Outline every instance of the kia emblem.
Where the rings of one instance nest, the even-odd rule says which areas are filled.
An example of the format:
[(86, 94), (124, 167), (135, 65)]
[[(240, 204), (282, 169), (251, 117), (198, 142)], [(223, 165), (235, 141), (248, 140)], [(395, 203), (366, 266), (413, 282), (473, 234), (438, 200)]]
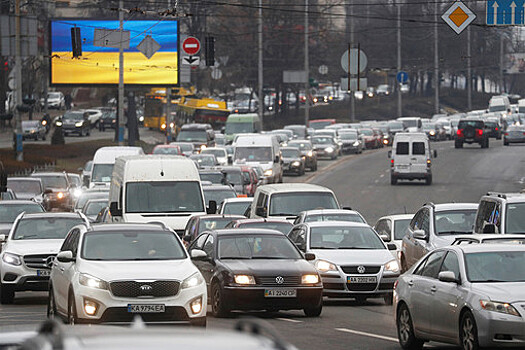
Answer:
[(148, 285), (143, 285), (140, 287), (140, 291), (143, 293), (147, 293), (152, 291), (153, 290), (152, 286)]

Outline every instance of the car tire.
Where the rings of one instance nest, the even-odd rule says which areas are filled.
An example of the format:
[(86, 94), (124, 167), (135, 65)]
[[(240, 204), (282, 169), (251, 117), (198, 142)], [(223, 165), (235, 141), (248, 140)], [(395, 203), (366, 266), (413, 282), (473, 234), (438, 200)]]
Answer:
[(455, 147), (456, 149), (463, 148), (463, 142), (456, 140), (455, 143)]
[(432, 177), (432, 175), (428, 176), (425, 180), (425, 184), (427, 185), (431, 185), (433, 180)]
[(323, 306), (322, 303), (322, 298), (318, 305), (314, 307), (310, 307), (303, 309), (304, 312), (307, 317), (318, 317), (321, 315)]
[(460, 327), (459, 331), (460, 339), (460, 345), (462, 349), (469, 350), (478, 350), (479, 348), (478, 335), (476, 323), (473, 315), (470, 311), (466, 311), (462, 316), (460, 322)]
[(75, 300), (73, 295), (71, 294), (70, 294), (68, 302), (68, 312), (67, 323), (70, 325), (75, 325), (77, 322), (77, 314)]
[(57, 313), (55, 299), (53, 289), (54, 288), (50, 287), (49, 292), (48, 300), (47, 305), (47, 318), (52, 319), (56, 318)]
[(509, 146), (509, 143), (505, 140), (504, 139), (503, 145), (505, 146)]
[(396, 176), (391, 175), (391, 185), (397, 185), (397, 182), (398, 180)]
[(214, 283), (212, 287), (212, 293), (211, 300), (212, 308), (212, 312), (215, 317), (226, 317), (230, 315), (230, 311), (227, 306), (223, 298), (223, 293), (219, 283)]
[(485, 148), (489, 148), (489, 138), (487, 138), (485, 142)]
[(90, 129), (88, 128), (86, 135), (87, 136), (89, 137), (90, 135)]
[(401, 346), (404, 350), (418, 350), (423, 349), (424, 341), (417, 338), (416, 339), (410, 313), (407, 306), (405, 304), (401, 304), (398, 309), (396, 320), (398, 339)]
[(383, 297), (383, 299), (386, 305), (392, 305), (393, 303), (393, 294), (388, 294)]
[(1, 284), (0, 287), (0, 303), (5, 305), (6, 304), (13, 304), (15, 296), (15, 291), (13, 287), (5, 284)]
[(45, 133), (42, 137), (42, 141), (46, 141), (46, 136)]

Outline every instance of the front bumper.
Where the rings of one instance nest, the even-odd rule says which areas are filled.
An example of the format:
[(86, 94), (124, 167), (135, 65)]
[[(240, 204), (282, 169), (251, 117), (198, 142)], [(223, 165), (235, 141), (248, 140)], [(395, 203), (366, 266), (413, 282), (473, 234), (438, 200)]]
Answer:
[(71, 202), (69, 198), (65, 197), (62, 199), (45, 197), (43, 201), (43, 204), (45, 208), (58, 208), (67, 209), (67, 210), (71, 209)]
[[(480, 347), (514, 347), (525, 348), (525, 320), (521, 317), (520, 317), (482, 310), (474, 310), (473, 313), (477, 324), (479, 343)], [(523, 314), (523, 309), (518, 305), (514, 305), (517, 310)]]
[[(360, 275), (346, 274), (341, 271), (328, 273), (321, 273), (321, 278), (324, 286), (323, 295), (328, 297), (341, 298), (360, 296), (372, 297), (381, 297), (389, 295), (393, 293), (393, 286), (399, 275), (383, 275), (382, 270), (376, 274), (362, 274)], [(376, 277), (377, 283), (347, 283), (347, 277)]]
[(345, 144), (343, 143), (342, 147), (342, 151), (345, 152), (357, 152), (359, 150), (359, 146), (355, 146), (352, 144)]
[(432, 174), (430, 170), (430, 168), (427, 172), (415, 173), (407, 173), (395, 171), (391, 171), (391, 176), (393, 176), (397, 178), (398, 179), (415, 180), (420, 179), (425, 179), (429, 178)]
[(291, 163), (284, 163), (283, 166), (283, 173), (296, 173), (296, 174), (300, 173), (302, 168), (303, 168), (303, 164), (301, 162), (298, 166)]
[(317, 157), (327, 157), (331, 158), (336, 156), (337, 154), (336, 150), (334, 148), (334, 151), (330, 152), (325, 151), (327, 150), (321, 149), (316, 149)]
[(285, 289), (297, 289), (297, 296), (292, 298), (269, 298), (265, 297), (265, 289), (270, 289), (270, 287), (238, 287), (226, 286), (224, 289), (224, 297), (230, 309), (235, 310), (283, 310), (302, 309), (319, 305), (322, 299), (323, 291), (323, 286), (309, 287), (286, 287)]
[[(2, 284), (12, 287), (16, 291), (48, 291), (49, 277), (47, 276), (39, 276), (37, 273), (37, 269), (28, 268), (23, 264), (19, 266), (10, 265), (2, 262), (1, 267), (1, 278)], [(47, 269), (40, 269), (43, 270), (50, 271)]]

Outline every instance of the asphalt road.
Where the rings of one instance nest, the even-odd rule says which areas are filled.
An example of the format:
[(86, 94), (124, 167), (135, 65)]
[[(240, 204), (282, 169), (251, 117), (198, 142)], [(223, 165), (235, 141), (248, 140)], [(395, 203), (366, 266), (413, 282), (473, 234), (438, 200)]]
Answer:
[[(333, 189), (342, 203), (360, 211), (372, 225), (381, 215), (404, 212), (414, 212), (424, 203), (430, 201), (437, 203), (454, 201), (478, 202), (482, 194), (488, 191), (517, 191), (525, 187), (525, 146), (502, 147), (501, 141), (491, 141), (491, 148), (482, 150), (477, 146), (468, 146), (463, 149), (455, 150), (451, 142), (434, 143), (433, 147), (438, 150), (438, 158), (433, 161), (434, 183), (431, 187), (415, 182), (402, 183), (396, 186), (390, 185), (387, 149), (366, 152), (358, 156), (347, 156), (333, 162), (322, 161), (318, 173), (308, 173), (300, 177), (287, 177), (286, 182), (306, 181), (323, 185)], [(320, 318), (308, 318), (300, 311), (283, 312), (272, 314), (256, 313), (238, 314), (228, 319), (216, 319), (209, 315), (208, 328), (231, 328), (240, 317), (261, 317), (277, 330), (283, 338), (302, 349), (314, 350), (323, 349), (331, 350), (364, 349), (400, 349), (397, 340), (392, 308), (384, 305), (381, 299), (373, 299), (360, 306), (355, 301), (327, 299), (324, 304), (323, 312)], [(46, 295), (42, 293), (19, 293), (14, 305), (0, 306), (0, 329), (35, 325), (45, 318)], [(450, 349), (455, 347), (434, 343), (426, 346), (438, 349)]]

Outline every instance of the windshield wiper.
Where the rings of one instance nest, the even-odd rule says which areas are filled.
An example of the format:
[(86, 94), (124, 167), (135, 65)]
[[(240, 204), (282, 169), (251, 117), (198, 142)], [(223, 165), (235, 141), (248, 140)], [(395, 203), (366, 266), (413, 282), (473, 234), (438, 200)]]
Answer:
[(255, 256), (251, 258), (254, 259), (290, 259), (292, 258), (286, 257), (280, 257), (264, 256)]
[(472, 234), (472, 232), (460, 231), (445, 231), (441, 232), (438, 232), (438, 235), (444, 235), (461, 234)]
[(326, 247), (322, 246), (324, 247), (311, 247), (311, 249), (337, 249), (339, 248), (330, 247)]
[(470, 282), (475, 283), (496, 283), (511, 282), (515, 282), (513, 281), (508, 281), (493, 279), (489, 279), (485, 280), (475, 280)]
[(228, 256), (224, 257), (221, 256), (220, 259), (252, 259), (249, 257), (241, 257), (237, 256), (237, 257), (232, 256)]
[(274, 214), (270, 214), (273, 216), (297, 216), (297, 214), (289, 213), (278, 213)]
[(354, 250), (360, 249), (364, 250), (369, 249), (380, 249), (380, 248), (364, 247), (339, 247), (336, 249), (356, 249)]

